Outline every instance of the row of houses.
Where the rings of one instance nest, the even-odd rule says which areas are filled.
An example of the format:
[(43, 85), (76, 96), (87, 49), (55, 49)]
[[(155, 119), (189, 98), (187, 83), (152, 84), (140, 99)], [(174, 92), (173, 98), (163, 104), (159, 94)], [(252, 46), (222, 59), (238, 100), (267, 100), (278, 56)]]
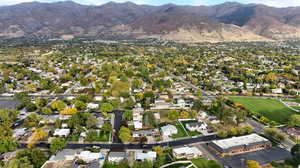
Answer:
[[(85, 150), (81, 151), (81, 150), (65, 149), (56, 153), (55, 155), (51, 156), (49, 160), (45, 162), (41, 168), (57, 168), (61, 167), (80, 168), (99, 168), (103, 166), (105, 162), (119, 163), (126, 160), (130, 157), (137, 161), (150, 161), (154, 162), (157, 158), (157, 153), (154, 151), (134, 151), (134, 153), (131, 157), (130, 151), (116, 151), (100, 150), (100, 152), (93, 152)], [(172, 149), (172, 154), (174, 158), (179, 159), (193, 159), (198, 158), (202, 156), (202, 152), (198, 148), (193, 146), (192, 147), (186, 146), (184, 147), (180, 147)]]

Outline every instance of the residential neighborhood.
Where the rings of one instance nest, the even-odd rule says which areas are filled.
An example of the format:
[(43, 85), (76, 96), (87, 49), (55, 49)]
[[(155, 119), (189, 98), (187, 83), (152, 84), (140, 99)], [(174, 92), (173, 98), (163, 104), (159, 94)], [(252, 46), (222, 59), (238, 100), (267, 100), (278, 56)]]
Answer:
[[(205, 46), (192, 46), (173, 43), (163, 46), (152, 43), (137, 44), (133, 42), (127, 42), (115, 44), (74, 42), (69, 44), (55, 43), (39, 49), (40, 57), (32, 59), (28, 58), (14, 62), (0, 62), (0, 122), (0, 150), (1, 166), (8, 168), (11, 164), (22, 163), (37, 168), (56, 168), (65, 167), (84, 168), (117, 167), (121, 165), (125, 167), (155, 167), (159, 168), (172, 167), (193, 167), (197, 168), (224, 167), (240, 168), (252, 163), (277, 168), (298, 163), (297, 156), (292, 151), (300, 149), (298, 145), (300, 134), (299, 69), (299, 49), (274, 46), (248, 46), (229, 44), (225, 47), (220, 44)], [(5, 48), (17, 52), (21, 48)], [(246, 59), (238, 60), (241, 55)]]

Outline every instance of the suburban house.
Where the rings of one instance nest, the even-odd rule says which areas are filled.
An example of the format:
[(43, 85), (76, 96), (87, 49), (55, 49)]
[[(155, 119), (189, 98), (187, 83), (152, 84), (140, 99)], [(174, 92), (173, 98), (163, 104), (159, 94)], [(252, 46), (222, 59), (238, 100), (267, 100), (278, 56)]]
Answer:
[(174, 157), (178, 158), (176, 159), (181, 159), (185, 158), (190, 159), (194, 159), (202, 156), (202, 153), (198, 148), (194, 147), (179, 147), (181, 148), (177, 148), (173, 149), (173, 153)]
[(13, 134), (13, 138), (18, 139), (25, 135), (26, 133), (27, 128), (18, 128), (20, 129), (15, 129)]
[(97, 153), (98, 152), (82, 151), (78, 154), (76, 154), (76, 156), (77, 158), (82, 160), (88, 163), (96, 160), (104, 160), (105, 158), (101, 152)]
[(204, 122), (200, 121), (196, 121), (196, 122), (187, 123), (186, 126), (186, 128), (190, 131), (196, 131), (200, 132), (207, 129), (207, 124)]
[(238, 137), (234, 137), (226, 139), (220, 140), (216, 140), (212, 141), (209, 145), (210, 148), (222, 156), (231, 155), (248, 152), (260, 150), (268, 148), (272, 146), (272, 143), (268, 140), (267, 139), (256, 134), (249, 134), (251, 135), (247, 135)]
[(126, 152), (110, 152), (108, 156), (108, 161), (110, 162), (114, 162), (118, 163), (122, 161), (126, 158)]
[(152, 136), (157, 134), (158, 132), (158, 130), (156, 129), (150, 129), (146, 130), (143, 130), (133, 131), (132, 134), (134, 138), (144, 137), (145, 135), (145, 137), (148, 136)]
[(161, 131), (163, 136), (170, 136), (174, 134), (177, 134), (178, 132), (177, 128), (173, 125), (169, 125), (171, 124), (161, 127)]
[(97, 153), (97, 152), (84, 151), (78, 152), (75, 150), (67, 149), (63, 149), (65, 150), (60, 151), (55, 155), (51, 157), (50, 158), (48, 161), (46, 161), (42, 167), (43, 168), (49, 168), (68, 167), (81, 167), (75, 163), (78, 160), (82, 160), (86, 163), (87, 167), (92, 167), (92, 165), (96, 165), (96, 167), (100, 167), (104, 164), (105, 158), (105, 157), (101, 152)]
[(133, 120), (134, 128), (137, 129), (141, 129), (143, 128), (142, 119), (142, 115), (144, 111), (144, 110), (141, 106), (141, 104), (137, 104), (135, 108), (133, 110)]
[(135, 160), (140, 161), (145, 161), (145, 160), (149, 161), (153, 161), (155, 160), (157, 156), (156, 152), (152, 151), (149, 151), (145, 153), (141, 152), (139, 152), (135, 153)]
[(73, 160), (75, 159), (76, 151), (76, 150), (69, 149), (65, 149), (61, 151), (60, 151), (55, 155), (51, 156), (49, 160), (44, 163), (41, 168), (50, 168), (65, 167), (69, 167), (73, 165)]
[(70, 133), (70, 129), (55, 129), (53, 136), (64, 137), (64, 138), (68, 137)]
[(173, 104), (169, 102), (167, 102), (163, 99), (158, 99), (156, 100), (155, 100), (154, 104), (151, 105), (151, 109), (155, 110), (159, 110), (170, 109), (172, 108)]
[(87, 108), (90, 109), (98, 109), (99, 108), (99, 104), (92, 103), (88, 103)]

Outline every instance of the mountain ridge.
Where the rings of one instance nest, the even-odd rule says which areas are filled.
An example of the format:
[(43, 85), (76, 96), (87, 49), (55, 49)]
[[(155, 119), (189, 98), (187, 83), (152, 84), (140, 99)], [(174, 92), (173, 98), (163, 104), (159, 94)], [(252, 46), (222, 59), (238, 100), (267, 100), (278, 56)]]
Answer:
[(52, 3), (30, 2), (9, 6), (0, 6), (0, 37), (8, 38), (34, 36), (44, 36), (65, 38), (82, 37), (90, 37), (121, 36), (133, 38), (158, 38), (164, 40), (172, 40), (186, 42), (211, 42), (234, 41), (268, 41), (294, 39), (300, 39), (300, 7), (277, 8), (259, 4), (243, 4), (235, 2), (227, 2), (219, 5), (209, 6), (196, 6), (168, 4), (160, 6), (140, 5), (130, 2), (119, 3), (111, 2), (98, 6), (88, 5), (84, 5), (71, 1), (63, 1)]

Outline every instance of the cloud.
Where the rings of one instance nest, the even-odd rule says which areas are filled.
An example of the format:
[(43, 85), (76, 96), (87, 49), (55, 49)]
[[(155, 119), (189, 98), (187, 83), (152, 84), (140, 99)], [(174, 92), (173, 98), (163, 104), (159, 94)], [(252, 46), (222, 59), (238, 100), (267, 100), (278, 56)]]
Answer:
[[(166, 4), (168, 3), (172, 3), (182, 5), (204, 5), (206, 0), (165, 0), (73, 0), (73, 1), (81, 4), (92, 5), (99, 5), (107, 3), (111, 1), (112, 1), (120, 3), (130, 1), (137, 4), (141, 4), (160, 5)], [(25, 2), (39, 1), (40, 2), (48, 2), (67, 1), (65, 0), (0, 0), (0, 5), (12, 5)]]
[(246, 0), (246, 3), (253, 3), (264, 4), (269, 6), (280, 7), (287, 7), (296, 6), (300, 6), (300, 0)]

